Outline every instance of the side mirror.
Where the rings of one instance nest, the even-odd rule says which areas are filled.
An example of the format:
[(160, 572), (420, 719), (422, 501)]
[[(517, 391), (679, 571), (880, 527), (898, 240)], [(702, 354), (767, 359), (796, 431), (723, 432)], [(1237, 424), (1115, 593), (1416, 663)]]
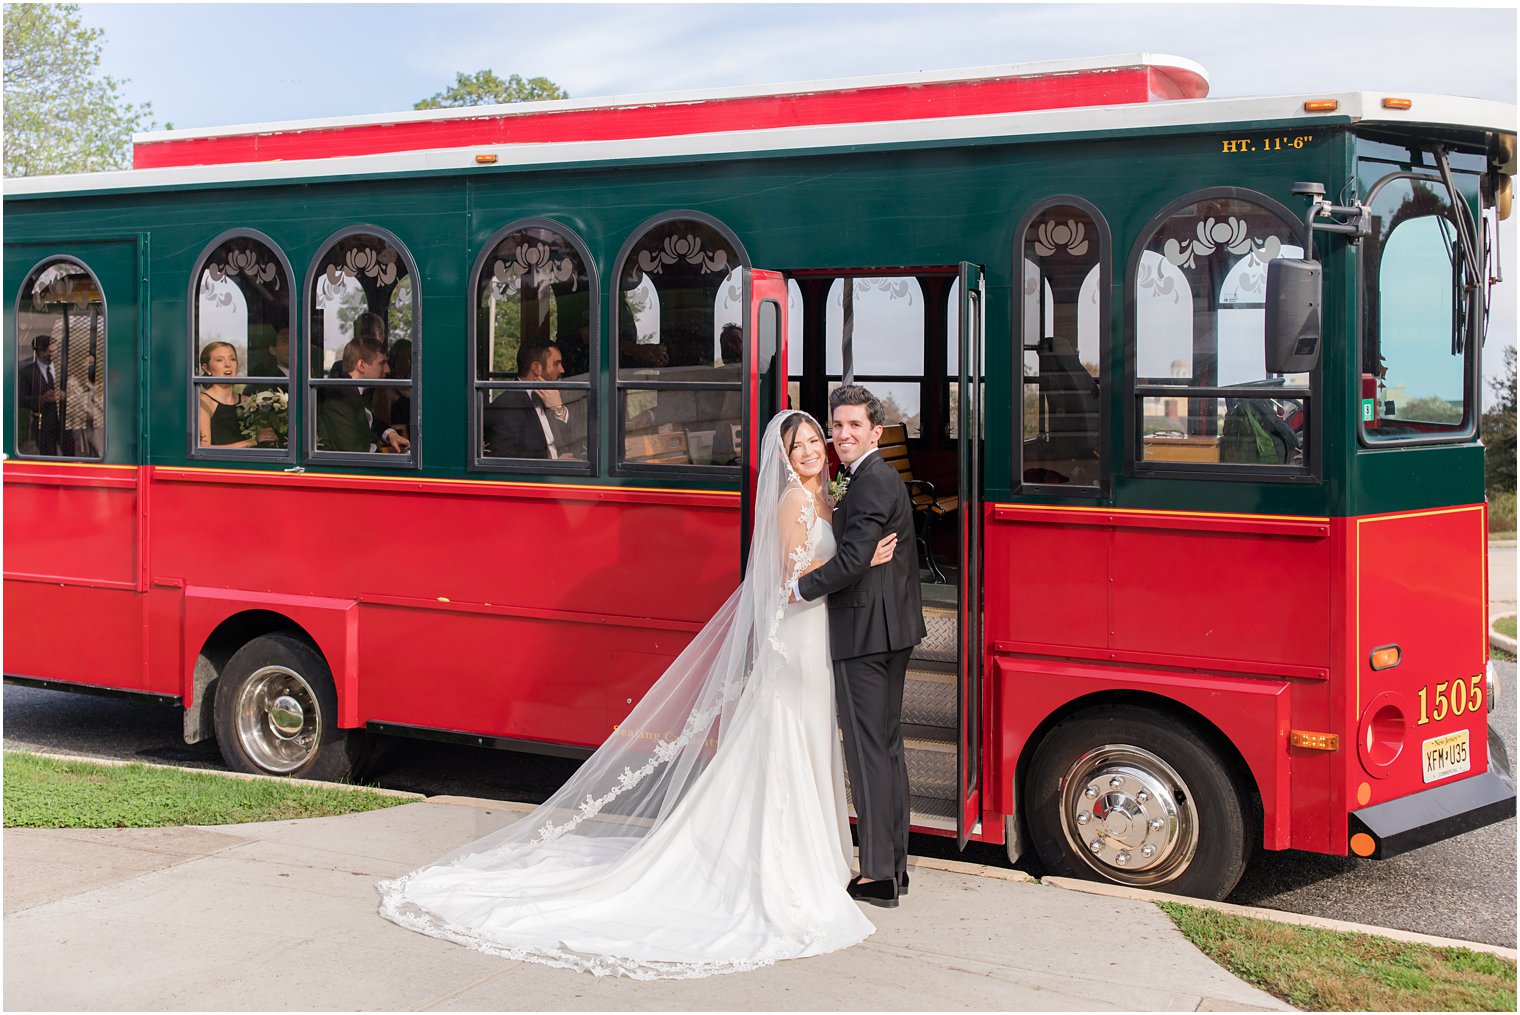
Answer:
[(1277, 258), (1268, 262), (1266, 288), (1265, 321), (1265, 364), (1267, 372), (1276, 374), (1309, 372), (1318, 364), (1321, 344), (1322, 270), (1319, 262), (1305, 259)]

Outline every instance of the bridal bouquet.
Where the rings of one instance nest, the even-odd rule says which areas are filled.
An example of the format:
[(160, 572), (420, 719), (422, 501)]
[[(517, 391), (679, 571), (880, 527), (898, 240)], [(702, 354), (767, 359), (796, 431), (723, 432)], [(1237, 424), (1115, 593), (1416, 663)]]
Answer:
[(238, 408), (239, 425), (243, 434), (255, 442), (255, 446), (276, 447), (286, 447), (288, 431), (288, 394), (285, 390), (266, 389), (243, 401)]

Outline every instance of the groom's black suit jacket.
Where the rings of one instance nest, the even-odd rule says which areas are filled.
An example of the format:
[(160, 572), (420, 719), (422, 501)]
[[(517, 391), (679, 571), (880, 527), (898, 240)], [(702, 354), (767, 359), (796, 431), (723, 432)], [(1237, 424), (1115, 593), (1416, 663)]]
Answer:
[[(833, 528), (838, 546), (835, 557), (799, 580), (798, 591), (802, 598), (811, 601), (827, 593), (831, 652), (835, 660), (908, 649), (920, 642), (925, 634), (911, 503), (905, 485), (894, 468), (876, 451), (859, 464), (834, 514)], [(869, 566), (878, 541), (888, 532), (897, 533), (898, 543), (892, 562), (879, 567)]]

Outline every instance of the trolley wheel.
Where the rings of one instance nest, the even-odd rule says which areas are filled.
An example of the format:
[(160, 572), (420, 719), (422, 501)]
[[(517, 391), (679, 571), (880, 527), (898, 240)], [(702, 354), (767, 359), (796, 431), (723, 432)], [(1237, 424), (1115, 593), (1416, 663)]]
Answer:
[(1216, 900), (1224, 898), (1239, 881), (1252, 848), (1256, 812), (1245, 807), (1234, 779), (1214, 750), (1192, 729), (1172, 718), (1150, 710), (1108, 706), (1077, 714), (1058, 723), (1037, 747), (1026, 778), (1027, 818), (1034, 846), (1051, 873)]
[(365, 755), (369, 740), (362, 731), (337, 728), (337, 697), (330, 669), (317, 651), (307, 642), (283, 633), (262, 635), (246, 643), (232, 656), (218, 680), (215, 701), (215, 727), (218, 744), (227, 766), (235, 771), (340, 781), (354, 776)]

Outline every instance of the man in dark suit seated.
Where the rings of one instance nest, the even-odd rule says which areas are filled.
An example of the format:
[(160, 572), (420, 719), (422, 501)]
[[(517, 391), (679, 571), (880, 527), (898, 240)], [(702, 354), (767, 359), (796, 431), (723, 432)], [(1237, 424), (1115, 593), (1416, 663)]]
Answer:
[[(570, 413), (558, 389), (508, 389), (498, 392), (483, 411), (483, 438), (486, 456), (503, 458), (554, 459), (569, 457), (557, 444), (562, 438), (560, 428), (569, 423)], [(564, 374), (562, 353), (554, 343), (529, 340), (520, 345), (517, 358), (518, 379), (525, 381), (558, 381)]]
[[(409, 449), (410, 441), (394, 429), (375, 419), (365, 404), (364, 387), (360, 386), (318, 387), (316, 417), (319, 450), (372, 453), (380, 445), (387, 445), (393, 452), (402, 453)], [(340, 364), (342, 375), (357, 380), (382, 379), (389, 369), (385, 345), (373, 337), (359, 335), (346, 344)]]

